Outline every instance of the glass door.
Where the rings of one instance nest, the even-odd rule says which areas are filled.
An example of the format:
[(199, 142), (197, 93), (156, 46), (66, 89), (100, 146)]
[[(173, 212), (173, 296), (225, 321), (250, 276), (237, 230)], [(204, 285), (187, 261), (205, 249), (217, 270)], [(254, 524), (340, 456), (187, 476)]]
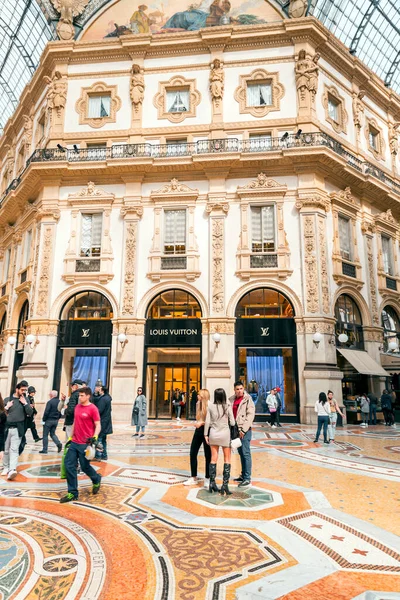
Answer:
[(146, 376), (146, 391), (149, 408), (149, 418), (171, 419), (175, 414), (172, 402), (174, 392), (178, 390), (183, 396), (186, 403), (182, 410), (181, 417), (195, 419), (197, 393), (201, 386), (199, 365), (177, 363), (173, 364), (148, 364)]

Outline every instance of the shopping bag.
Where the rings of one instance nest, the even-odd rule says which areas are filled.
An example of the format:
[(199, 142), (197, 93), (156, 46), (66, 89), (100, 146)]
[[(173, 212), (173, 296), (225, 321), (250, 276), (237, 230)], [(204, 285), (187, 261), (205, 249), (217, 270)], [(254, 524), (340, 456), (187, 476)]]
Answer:
[(69, 441), (65, 444), (61, 462), (60, 471), (60, 478), (62, 479), (66, 479), (67, 475), (65, 465), (65, 458), (69, 448), (71, 441)]

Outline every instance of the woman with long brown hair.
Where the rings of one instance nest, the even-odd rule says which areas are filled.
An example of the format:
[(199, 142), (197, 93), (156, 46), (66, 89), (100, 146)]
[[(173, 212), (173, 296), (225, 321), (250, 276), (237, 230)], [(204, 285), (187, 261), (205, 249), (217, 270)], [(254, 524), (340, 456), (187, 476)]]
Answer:
[(197, 395), (195, 429), (191, 445), (190, 452), (191, 478), (184, 482), (184, 486), (197, 485), (199, 481), (197, 474), (198, 461), (197, 458), (201, 445), (203, 445), (205, 458), (205, 474), (204, 487), (209, 488), (209, 469), (211, 458), (211, 451), (210, 446), (206, 443), (205, 438), (204, 428), (210, 396), (208, 389), (201, 389)]
[[(221, 388), (217, 388), (214, 393), (214, 403), (209, 405), (206, 418), (205, 427), (205, 440), (211, 447), (210, 479), (209, 492), (219, 492), (223, 495), (231, 495), (228, 485), (230, 477), (231, 467), (231, 432), (230, 427), (235, 426), (235, 419), (233, 414), (231, 404), (227, 401), (226, 392)], [(222, 447), (224, 459), (223, 476), (223, 485), (219, 491), (215, 482), (219, 447)]]
[(0, 453), (4, 453), (5, 443), (5, 427), (7, 419), (5, 411), (4, 403), (1, 393), (0, 396)]

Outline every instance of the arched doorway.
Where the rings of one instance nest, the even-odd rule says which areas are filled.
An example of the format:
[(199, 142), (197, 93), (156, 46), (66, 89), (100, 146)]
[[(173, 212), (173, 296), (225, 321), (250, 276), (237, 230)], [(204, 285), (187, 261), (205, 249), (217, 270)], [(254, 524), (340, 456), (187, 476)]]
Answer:
[(245, 294), (238, 302), (235, 313), (236, 318), (235, 333), (236, 357), (236, 377), (244, 382), (255, 403), (256, 417), (263, 421), (268, 413), (266, 399), (269, 392), (273, 387), (279, 387), (282, 404), (281, 413), (284, 421), (295, 421), (299, 419), (297, 352), (296, 331), (293, 306), (286, 296), (276, 290), (268, 288), (257, 288)]
[(387, 304), (382, 311), (382, 324), (384, 331), (384, 351), (385, 355), (382, 363), (390, 375), (390, 382), (388, 388), (396, 393), (395, 409), (397, 412), (400, 408), (400, 319), (399, 315), (393, 307)]
[(75, 294), (65, 302), (60, 313), (60, 317), (54, 379), (54, 389), (59, 390), (69, 394), (69, 388), (73, 379), (80, 379), (85, 382), (93, 389), (97, 381), (101, 379), (102, 385), (108, 385), (110, 365), (110, 354), (112, 339), (112, 322), (113, 314), (112, 307), (108, 299), (102, 294), (96, 291), (84, 291)]
[(173, 289), (162, 292), (150, 302), (146, 313), (144, 374), (145, 390), (148, 400), (150, 418), (171, 418), (173, 409), (172, 404), (172, 397), (175, 390), (179, 389), (183, 393), (186, 403), (182, 410), (182, 416), (189, 418), (195, 418), (195, 406), (196, 396), (193, 392), (193, 387), (197, 392), (201, 386), (201, 346), (202, 332), (200, 319), (202, 315), (200, 304), (192, 294), (179, 289)]
[(26, 322), (29, 317), (29, 301), (25, 300), (23, 304), (19, 315), (17, 331), (16, 338), (15, 351), (13, 371), (12, 383), (11, 388), (11, 394), (15, 389), (17, 382), (17, 372), (21, 366), (23, 362), (24, 350), (26, 331)]

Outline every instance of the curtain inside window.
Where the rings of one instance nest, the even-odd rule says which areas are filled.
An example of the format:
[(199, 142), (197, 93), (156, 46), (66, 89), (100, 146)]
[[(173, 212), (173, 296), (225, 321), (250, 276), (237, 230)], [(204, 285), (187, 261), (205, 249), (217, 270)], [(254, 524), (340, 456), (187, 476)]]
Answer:
[(8, 249), (6, 253), (5, 266), (4, 273), (4, 277), (3, 278), (5, 282), (8, 278), (10, 265), (11, 253), (11, 249)]
[(184, 253), (186, 245), (186, 210), (166, 210), (165, 215), (164, 249), (165, 253)]
[(249, 83), (247, 86), (247, 106), (264, 106), (272, 104), (272, 87), (270, 83), (255, 84)]
[(77, 350), (74, 358), (73, 365), (72, 381), (75, 379), (80, 379), (86, 382), (93, 391), (98, 379), (101, 379), (103, 385), (107, 385), (108, 363), (108, 349), (86, 349), (84, 350)]
[[(257, 398), (252, 395), (256, 405), (256, 412), (261, 413), (267, 413), (267, 408), (266, 399), (270, 390), (277, 385), (281, 388), (280, 394), (282, 405), (280, 412), (285, 413), (285, 402), (284, 373), (283, 358), (281, 354), (281, 350), (259, 350), (247, 349), (246, 354), (247, 380), (256, 382), (257, 386)], [(272, 355), (264, 355), (268, 353)]]
[(351, 240), (350, 223), (349, 219), (339, 216), (338, 222), (339, 232), (339, 240), (341, 256), (347, 260), (351, 260)]
[(23, 267), (25, 267), (28, 265), (31, 247), (32, 237), (32, 230), (31, 230), (26, 233), (25, 237), (24, 256)]
[(97, 118), (108, 117), (110, 114), (111, 102), (111, 98), (109, 94), (104, 96), (89, 96), (88, 118)]
[(102, 222), (102, 213), (97, 214), (82, 214), (81, 243), (81, 256), (89, 256), (93, 254), (99, 255), (101, 246)]
[(340, 121), (339, 120), (338, 117), (338, 104), (329, 98), (328, 99), (328, 113), (330, 118), (336, 122)]
[(381, 236), (382, 250), (383, 260), (384, 266), (384, 270), (387, 275), (393, 275), (392, 259), (391, 248), (391, 239), (385, 236)]
[(270, 251), (275, 249), (275, 225), (274, 206), (270, 205), (271, 206), (257, 207), (251, 207), (251, 214), (252, 240), (252, 252), (263, 252)]
[(167, 92), (167, 112), (184, 112), (189, 110), (189, 90), (171, 90)]

